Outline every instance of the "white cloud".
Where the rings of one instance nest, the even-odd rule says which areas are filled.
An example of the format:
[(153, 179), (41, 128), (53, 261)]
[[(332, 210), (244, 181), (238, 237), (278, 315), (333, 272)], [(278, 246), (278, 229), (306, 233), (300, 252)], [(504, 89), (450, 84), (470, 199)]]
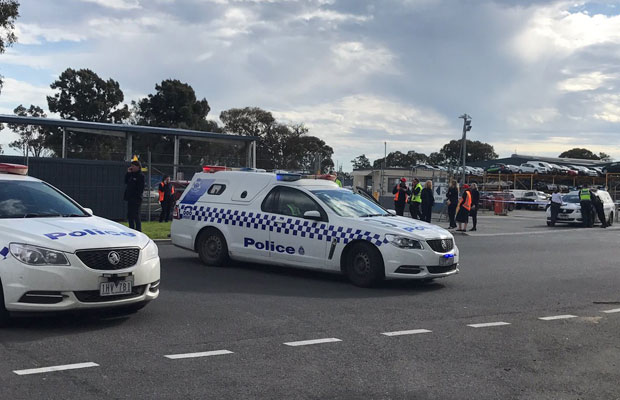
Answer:
[(357, 22), (365, 22), (373, 18), (372, 17), (366, 16), (357, 15), (345, 13), (341, 13), (333, 10), (320, 9), (316, 9), (311, 11), (306, 12), (299, 15), (294, 18), (296, 20), (302, 20), (306, 21), (317, 20), (321, 20), (331, 22), (344, 22), (348, 21)]
[(141, 8), (139, 0), (81, 0), (82, 2), (93, 3), (97, 4), (104, 7), (121, 10), (129, 10)]
[(79, 42), (86, 39), (85, 35), (73, 32), (66, 28), (44, 27), (37, 24), (17, 23), (16, 26), (15, 32), (18, 38), (18, 43), (28, 45), (38, 45), (44, 42), (48, 42), (52, 43), (65, 41), (74, 42)]
[(620, 95), (614, 94), (605, 95), (597, 96), (595, 101), (599, 104), (599, 108), (598, 112), (594, 116), (594, 118), (604, 121), (614, 123), (620, 123)]
[(513, 128), (518, 130), (523, 129), (539, 128), (542, 125), (548, 124), (554, 121), (561, 115), (558, 109), (551, 107), (545, 107), (547, 108), (532, 109), (528, 109), (513, 111), (507, 116), (507, 121)]
[(591, 91), (599, 88), (609, 81), (615, 78), (614, 76), (603, 73), (599, 71), (595, 71), (589, 73), (577, 75), (577, 76), (567, 79), (558, 83), (558, 89), (563, 91), (570, 92)]
[(46, 96), (51, 95), (53, 90), (48, 86), (39, 86), (33, 85), (27, 82), (17, 80), (6, 76), (3, 80), (3, 85), (2, 90), (0, 93), (0, 113), (5, 114), (12, 114), (14, 109), (21, 104), (28, 108), (32, 103), (45, 109), (47, 108), (47, 103)]
[(380, 72), (386, 73), (393, 72), (392, 63), (395, 57), (388, 48), (380, 47), (367, 47), (363, 42), (344, 42), (333, 45), (331, 48), (336, 66), (341, 70), (352, 72), (356, 71), (365, 73)]

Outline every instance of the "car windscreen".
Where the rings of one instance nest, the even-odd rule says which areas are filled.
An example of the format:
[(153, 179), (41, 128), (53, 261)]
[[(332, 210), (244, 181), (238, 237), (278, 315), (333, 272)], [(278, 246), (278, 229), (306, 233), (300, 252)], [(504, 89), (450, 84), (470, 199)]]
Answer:
[(315, 190), (311, 192), (338, 215), (344, 217), (357, 217), (380, 216), (386, 216), (391, 215), (384, 208), (360, 195), (347, 190), (339, 189), (341, 190)]
[(5, 180), (0, 182), (0, 218), (24, 218), (63, 217), (87, 217), (88, 215), (74, 203), (65, 196), (44, 182), (32, 181), (17, 181)]
[(579, 196), (577, 195), (563, 195), (562, 198), (563, 202), (568, 203), (579, 203), (580, 201)]

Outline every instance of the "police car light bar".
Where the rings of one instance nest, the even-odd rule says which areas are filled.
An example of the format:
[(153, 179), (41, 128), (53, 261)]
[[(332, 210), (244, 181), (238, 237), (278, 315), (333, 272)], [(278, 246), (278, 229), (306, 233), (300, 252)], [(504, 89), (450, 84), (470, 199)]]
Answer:
[(28, 171), (28, 167), (23, 165), (14, 164), (6, 163), (0, 163), (0, 173), (14, 174), (19, 175), (27, 175)]
[(227, 169), (227, 167), (223, 166), (203, 166), (203, 172), (212, 173), (213, 173), (220, 171), (226, 171)]
[(300, 174), (286, 173), (280, 173), (276, 174), (276, 179), (279, 181), (296, 181), (302, 178)]

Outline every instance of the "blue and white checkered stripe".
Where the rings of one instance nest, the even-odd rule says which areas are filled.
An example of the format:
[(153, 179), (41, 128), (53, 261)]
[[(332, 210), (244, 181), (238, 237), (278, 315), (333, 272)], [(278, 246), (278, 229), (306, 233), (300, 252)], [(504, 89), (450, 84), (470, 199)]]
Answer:
[[(182, 219), (190, 219), (194, 221), (202, 221), (217, 224), (222, 224), (254, 229), (266, 230), (318, 240), (331, 241), (335, 238), (339, 242), (346, 244), (354, 240), (366, 240), (380, 247), (386, 240), (379, 235), (364, 230), (331, 225), (324, 223), (288, 217), (283, 224), (277, 215), (255, 212), (251, 212), (212, 207), (189, 205), (181, 207), (180, 213)], [(275, 224), (277, 218), (279, 223)]]

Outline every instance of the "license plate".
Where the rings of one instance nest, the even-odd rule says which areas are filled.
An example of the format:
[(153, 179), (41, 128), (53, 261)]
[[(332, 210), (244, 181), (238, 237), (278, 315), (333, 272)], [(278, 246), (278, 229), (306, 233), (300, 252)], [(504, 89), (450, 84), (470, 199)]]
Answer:
[(107, 296), (128, 294), (132, 293), (132, 280), (121, 280), (115, 282), (111, 281), (109, 282), (102, 282), (100, 285), (100, 296)]
[(454, 264), (454, 257), (444, 258), (446, 257), (440, 257), (439, 262), (439, 266), (450, 266)]
[(568, 217), (568, 215), (563, 214), (559, 214), (558, 217), (560, 219), (567, 219)]

